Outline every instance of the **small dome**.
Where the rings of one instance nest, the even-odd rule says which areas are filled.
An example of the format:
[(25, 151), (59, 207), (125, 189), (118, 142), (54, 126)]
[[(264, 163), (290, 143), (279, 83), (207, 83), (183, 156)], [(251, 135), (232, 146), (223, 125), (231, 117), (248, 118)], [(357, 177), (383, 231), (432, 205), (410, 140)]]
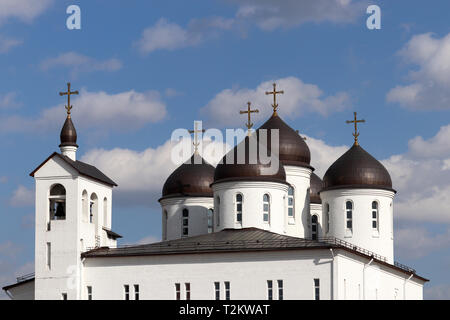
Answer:
[(301, 166), (311, 168), (310, 164), (311, 156), (309, 148), (302, 137), (282, 120), (277, 114), (273, 114), (258, 130), (263, 129), (279, 129), (279, 144), (280, 148), (279, 153), (279, 160), (285, 165)]
[(187, 196), (194, 197), (213, 197), (213, 193), (210, 185), (213, 181), (215, 168), (204, 160), (200, 155), (194, 153), (191, 158), (176, 169), (167, 179), (162, 190), (162, 198), (161, 199), (173, 197), (183, 197)]
[(314, 173), (311, 174), (310, 183), (310, 203), (312, 203), (321, 204), (322, 202), (319, 193), (322, 190), (323, 186), (323, 181)]
[[(275, 173), (269, 174), (263, 171), (270, 169), (271, 164), (262, 164), (259, 155), (259, 150), (260, 144), (256, 142), (257, 148), (255, 158), (256, 161), (250, 161), (249, 159), (253, 160), (253, 157), (249, 157), (250, 153), (249, 150), (250, 144), (248, 135), (241, 143), (228, 153), (217, 166), (214, 175), (214, 183), (228, 181), (236, 181), (240, 180), (249, 181), (269, 181), (286, 183), (286, 174), (283, 166), (277, 158), (278, 165), (278, 169)], [(245, 150), (245, 158), (242, 164), (240, 162), (238, 156), (238, 149), (240, 154), (240, 152)], [(234, 154), (233, 161), (227, 164), (227, 157), (232, 153)], [(257, 130), (256, 135), (256, 141), (259, 141), (259, 135)], [(268, 154), (264, 149), (263, 154)], [(263, 147), (268, 149), (270, 152), (270, 147)], [(255, 133), (253, 135), (254, 138)]]
[(60, 140), (61, 142), (60, 147), (69, 146), (73, 146), (78, 147), (77, 143), (77, 133), (73, 123), (70, 116), (68, 117), (67, 117), (60, 134)]
[(324, 186), (323, 190), (346, 188), (365, 188), (386, 189), (396, 192), (392, 188), (392, 180), (386, 168), (377, 160), (356, 143), (351, 148), (332, 164), (325, 174), (323, 180)]

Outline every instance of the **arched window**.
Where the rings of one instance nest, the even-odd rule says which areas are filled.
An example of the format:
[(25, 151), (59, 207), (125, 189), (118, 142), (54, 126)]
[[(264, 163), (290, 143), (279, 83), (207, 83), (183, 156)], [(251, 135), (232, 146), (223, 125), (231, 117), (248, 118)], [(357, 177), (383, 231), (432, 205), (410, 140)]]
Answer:
[(312, 215), (311, 220), (311, 234), (312, 240), (317, 240), (318, 238), (318, 219), (317, 215)]
[(208, 229), (208, 233), (212, 233), (213, 231), (213, 219), (214, 211), (211, 207), (209, 210), (208, 208), (207, 217)]
[(330, 207), (328, 203), (325, 206), (326, 213), (325, 217), (326, 215), (326, 232), (328, 235), (330, 228)]
[[(64, 187), (60, 184), (56, 184), (51, 188), (49, 198), (50, 220), (66, 220), (66, 191)], [(49, 225), (48, 228), (49, 231)]]
[(108, 228), (108, 201), (106, 197), (105, 197), (103, 201), (103, 226), (106, 228)]
[(98, 198), (96, 194), (94, 193), (93, 193), (90, 198), (89, 213), (89, 222), (97, 224), (98, 222)]
[(168, 215), (167, 210), (164, 210), (163, 213), (163, 218), (162, 216), (163, 220), (163, 240), (167, 240), (167, 230), (168, 226), (167, 225), (168, 219)]
[(236, 221), (240, 223), (242, 223), (242, 208), (243, 198), (242, 194), (237, 194), (236, 197)]
[(351, 201), (347, 201), (346, 204), (346, 227), (348, 230), (352, 230), (352, 220), (353, 204)]
[(378, 203), (377, 201), (373, 201), (372, 204), (372, 227), (374, 230), (378, 230), (378, 215), (379, 217), (378, 210)]
[(288, 190), (288, 217), (294, 217), (294, 188), (290, 186)]
[(216, 200), (216, 204), (214, 209), (216, 213), (216, 218), (218, 228), (220, 225), (220, 197), (217, 197)]
[(189, 213), (188, 209), (184, 208), (182, 212), (182, 236), (188, 236), (189, 220)]
[(88, 222), (89, 218), (89, 213), (88, 215), (89, 209), (88, 193), (85, 189), (82, 194), (82, 219), (84, 222)]
[(265, 223), (269, 223), (270, 221), (270, 197), (268, 194), (264, 194), (263, 199), (263, 220)]

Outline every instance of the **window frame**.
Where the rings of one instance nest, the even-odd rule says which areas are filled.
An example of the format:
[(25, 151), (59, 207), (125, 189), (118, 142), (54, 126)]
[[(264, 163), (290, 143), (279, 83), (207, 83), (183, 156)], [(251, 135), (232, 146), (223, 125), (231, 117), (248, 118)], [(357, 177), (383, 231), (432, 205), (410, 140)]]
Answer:
[[(288, 189), (287, 203), (288, 213), (288, 218), (296, 219), (295, 218), (295, 189), (293, 186), (289, 186)], [(289, 214), (290, 209), (292, 209), (292, 215)], [(289, 201), (291, 199), (292, 199), (292, 203), (290, 206)], [(289, 195), (290, 190), (292, 190), (292, 195)]]
[[(271, 197), (269, 193), (264, 193), (263, 196), (263, 223), (266, 224), (270, 224), (271, 214)], [(268, 206), (268, 210), (266, 212), (265, 208), (265, 204), (266, 205)], [(266, 195), (268, 197), (268, 201), (265, 200)], [(267, 222), (265, 218), (267, 214)]]
[[(314, 240), (318, 240), (319, 236), (319, 218), (317, 214), (312, 214), (311, 217), (311, 239)], [(314, 231), (313, 232), (313, 228), (315, 225), (316, 230)], [(313, 222), (313, 219), (316, 218), (316, 222)]]
[[(379, 208), (380, 206), (379, 201), (375, 200), (373, 200), (371, 206), (371, 227), (373, 231), (379, 231)], [(375, 212), (376, 217), (374, 218), (373, 216)], [(373, 208), (374, 204), (376, 205), (376, 208)], [(376, 226), (375, 228), (374, 226), (374, 222)]]
[(314, 291), (313, 292), (314, 296), (314, 300), (320, 300), (320, 278), (314, 278), (313, 281), (314, 286), (313, 287)]
[[(189, 235), (189, 209), (185, 207), (182, 209), (181, 220), (181, 236), (184, 237), (188, 237)], [(185, 213), (187, 214), (185, 217)]]
[[(244, 198), (242, 193), (236, 193), (234, 200), (235, 200), (234, 206), (235, 212), (235, 219), (236, 223), (241, 224), (242, 224), (243, 206), (243, 200)], [(238, 210), (238, 205), (240, 205), (240, 210)], [(238, 200), (238, 198), (240, 195), (240, 200)]]
[[(345, 229), (350, 232), (353, 232), (353, 219), (354, 205), (353, 201), (349, 200), (346, 200), (345, 203)], [(351, 204), (351, 208), (347, 208), (348, 203), (349, 204)], [(351, 226), (349, 229), (349, 221)], [(350, 214), (350, 219), (349, 216), (349, 212)]]
[(271, 280), (267, 280), (267, 299), (269, 300), (273, 300), (273, 281)]
[(127, 284), (125, 284), (124, 287), (124, 300), (128, 300), (126, 301), (130, 300), (130, 286)]

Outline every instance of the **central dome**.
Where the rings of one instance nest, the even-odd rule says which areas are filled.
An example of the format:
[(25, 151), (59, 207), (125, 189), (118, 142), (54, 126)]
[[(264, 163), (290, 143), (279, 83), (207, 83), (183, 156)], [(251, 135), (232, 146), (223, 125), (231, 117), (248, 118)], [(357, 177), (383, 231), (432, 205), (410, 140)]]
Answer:
[[(286, 183), (286, 175), (283, 165), (276, 159), (278, 170), (268, 173), (271, 164), (263, 164), (259, 156), (259, 150), (261, 146), (269, 151), (263, 150), (263, 155), (270, 154), (270, 146), (268, 147), (259, 143), (259, 133), (258, 131), (252, 135), (253, 141), (258, 142), (256, 148), (255, 161), (250, 161), (254, 159), (250, 155), (250, 147), (253, 142), (251, 142), (248, 136), (238, 145), (225, 156), (223, 158), (221, 162), (217, 165), (214, 176), (214, 183), (220, 182), (245, 180), (246, 181), (269, 181)], [(233, 160), (227, 161), (227, 158), (233, 156)], [(241, 153), (245, 152), (245, 156), (241, 157)]]
[(210, 185), (213, 181), (215, 168), (204, 160), (199, 154), (194, 153), (191, 158), (176, 169), (167, 179), (163, 187), (161, 199), (176, 197), (213, 197), (213, 193)]
[(390, 190), (396, 192), (392, 188), (392, 180), (386, 168), (377, 160), (367, 152), (358, 144), (354, 144), (351, 148), (332, 164), (325, 174), (323, 179), (324, 185), (323, 191), (330, 189), (353, 188), (369, 188)]
[(282, 120), (277, 114), (273, 114), (258, 130), (267, 129), (270, 133), (270, 129), (279, 129), (279, 160), (285, 165), (301, 166), (311, 168), (310, 164), (311, 156), (309, 148), (302, 137)]

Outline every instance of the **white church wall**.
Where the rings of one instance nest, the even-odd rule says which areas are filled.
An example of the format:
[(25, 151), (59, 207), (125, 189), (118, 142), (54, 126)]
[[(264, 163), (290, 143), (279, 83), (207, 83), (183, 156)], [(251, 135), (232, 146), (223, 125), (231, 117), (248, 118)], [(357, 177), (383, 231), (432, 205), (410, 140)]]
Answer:
[(194, 236), (208, 233), (208, 210), (213, 209), (214, 208), (213, 197), (178, 197), (174, 198), (161, 199), (160, 203), (162, 208), (162, 240), (171, 240), (178, 239), (183, 237), (183, 209), (188, 209), (188, 236)]
[[(393, 263), (394, 259), (393, 246), (393, 216), (392, 205), (394, 196), (394, 192), (380, 189), (336, 189), (321, 192), (322, 206), (329, 205), (330, 227), (329, 235), (341, 239), (387, 258), (388, 263)], [(352, 228), (351, 230), (346, 227), (346, 201), (351, 201), (353, 205), (352, 216)], [(372, 201), (378, 202), (378, 229), (372, 228)]]
[[(214, 222), (215, 220), (215, 231), (218, 231), (229, 228), (233, 229), (254, 227), (270, 231), (281, 234), (287, 234), (287, 197), (288, 185), (283, 183), (250, 181), (238, 181), (234, 182), (226, 182), (213, 184), (214, 199), (220, 198), (220, 207), (215, 209)], [(270, 206), (269, 221), (265, 222), (263, 218), (263, 195), (267, 193), (270, 197)], [(236, 205), (236, 195), (240, 193), (243, 197), (242, 206), (242, 222), (237, 222)], [(220, 217), (216, 216), (220, 213)]]
[(286, 234), (291, 236), (302, 237), (307, 237), (308, 232), (309, 208), (309, 198), (310, 178), (312, 171), (311, 169), (302, 167), (285, 165), (284, 167), (286, 174), (286, 181), (294, 187), (294, 217), (286, 220)]
[(182, 255), (165, 255), (141, 257), (87, 258), (84, 263), (85, 267), (83, 279), (83, 299), (86, 299), (86, 287), (91, 285), (93, 292), (93, 299), (105, 299), (124, 300), (124, 285), (129, 285), (131, 298), (134, 299), (133, 292), (133, 285), (139, 284), (140, 299), (165, 299), (174, 300), (176, 296), (175, 284), (180, 282), (181, 290), (181, 299), (185, 300), (185, 283), (190, 283), (191, 291), (191, 299), (196, 300), (200, 299), (211, 300), (215, 299), (215, 291), (214, 282), (220, 282), (221, 290), (221, 299), (225, 300), (224, 281), (230, 281), (230, 299), (256, 299), (267, 300), (268, 291), (267, 284), (268, 279), (273, 281), (273, 298), (278, 300), (278, 280), (283, 280), (283, 293), (284, 299), (303, 299), (310, 300), (314, 299), (314, 278), (320, 279), (320, 299), (330, 299), (330, 285), (331, 255), (328, 250), (299, 250), (295, 251), (196, 254)]
[(370, 260), (366, 257), (362, 257), (348, 252), (343, 253), (336, 249), (336, 254), (335, 258), (337, 273), (337, 294), (336, 299), (343, 300), (419, 300), (423, 299), (423, 288), (424, 282), (416, 278), (410, 278), (410, 275)]

